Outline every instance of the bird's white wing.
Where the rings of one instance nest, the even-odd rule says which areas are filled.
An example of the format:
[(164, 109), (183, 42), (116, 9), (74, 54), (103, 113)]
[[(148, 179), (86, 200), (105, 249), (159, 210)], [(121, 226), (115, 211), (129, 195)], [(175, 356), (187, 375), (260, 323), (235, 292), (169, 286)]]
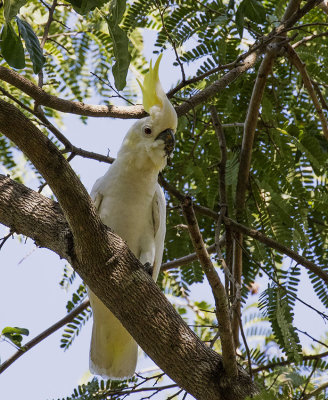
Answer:
[(161, 266), (164, 247), (164, 242), (166, 230), (166, 203), (164, 193), (162, 189), (159, 184), (157, 184), (153, 200), (152, 207), (152, 212), (154, 229), (155, 237), (155, 256), (153, 268), (153, 278), (156, 282), (160, 269), (160, 265)]
[(99, 211), (103, 197), (103, 195), (100, 190), (101, 184), (103, 177), (101, 177), (95, 182), (90, 193), (90, 196), (92, 200), (94, 203), (95, 207), (99, 214)]

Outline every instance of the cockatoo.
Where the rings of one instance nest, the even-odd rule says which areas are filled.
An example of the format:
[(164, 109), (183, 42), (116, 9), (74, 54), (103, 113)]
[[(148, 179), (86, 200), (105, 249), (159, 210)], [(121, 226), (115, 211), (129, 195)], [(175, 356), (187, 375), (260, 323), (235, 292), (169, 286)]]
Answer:
[[(164, 194), (157, 181), (159, 173), (165, 166), (174, 146), (174, 136), (177, 126), (177, 115), (161, 86), (158, 74), (161, 55), (153, 67), (151, 62), (149, 72), (145, 75), (143, 85), (138, 81), (142, 91), (144, 108), (149, 116), (137, 121), (129, 130), (124, 139), (115, 161), (104, 176), (97, 180), (92, 189), (91, 196), (102, 221), (124, 239), (133, 253), (144, 265), (153, 266), (152, 276), (155, 282), (158, 276), (163, 254), (166, 225), (166, 207)], [(93, 324), (90, 353), (90, 372), (104, 377), (114, 379), (123, 379), (133, 376), (136, 367), (138, 347), (136, 343), (120, 322), (89, 289), (89, 296), (93, 312)]]

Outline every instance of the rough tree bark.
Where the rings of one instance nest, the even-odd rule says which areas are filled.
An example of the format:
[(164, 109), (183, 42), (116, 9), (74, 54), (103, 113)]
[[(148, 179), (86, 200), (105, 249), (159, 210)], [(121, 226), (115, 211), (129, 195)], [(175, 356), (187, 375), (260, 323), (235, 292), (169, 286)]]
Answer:
[[(73, 267), (86, 283), (123, 324), (144, 350), (176, 383), (199, 400), (233, 400), (243, 399), (255, 391), (254, 386), (246, 372), (240, 368), (238, 377), (231, 382), (224, 373), (221, 356), (203, 344), (175, 311), (148, 274), (143, 271), (142, 266), (123, 241), (108, 228), (102, 224), (85, 189), (71, 167), (50, 140), (39, 131), (16, 107), (0, 100), (0, 131), (16, 144), (33, 163), (49, 184), (58, 199), (63, 215), (57, 205), (44, 197), (6, 178), (1, 179), (0, 221), (15, 230), (28, 235), (37, 241), (38, 245), (50, 248), (69, 260)], [(51, 219), (46, 218), (47, 213)], [(58, 214), (58, 219), (53, 218)]]

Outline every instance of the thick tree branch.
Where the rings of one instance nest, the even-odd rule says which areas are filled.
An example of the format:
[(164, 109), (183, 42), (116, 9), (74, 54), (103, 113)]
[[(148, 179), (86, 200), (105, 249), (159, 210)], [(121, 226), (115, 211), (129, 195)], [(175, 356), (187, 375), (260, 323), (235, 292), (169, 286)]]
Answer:
[(193, 208), (191, 199), (187, 196), (182, 204), (182, 210), (188, 225), (191, 240), (208, 281), (211, 287), (215, 301), (216, 307), (216, 313), (218, 321), (218, 328), (220, 335), (224, 368), (228, 376), (233, 377), (238, 375), (237, 363), (236, 362), (235, 348), (232, 339), (232, 334), (230, 318), (230, 314), (227, 295), (219, 276), (215, 270), (204, 243)]
[(300, 73), (302, 77), (303, 82), (311, 98), (321, 122), (323, 132), (326, 139), (328, 140), (328, 123), (317, 96), (310, 77), (307, 71), (306, 66), (302, 61), (292, 46), (288, 44), (286, 47), (288, 56), (291, 62), (297, 69)]
[[(38, 246), (45, 247), (55, 252), (61, 257), (69, 260), (70, 249), (73, 245), (72, 233), (59, 205), (55, 202), (17, 182), (13, 181), (9, 177), (0, 174), (0, 190), (1, 194), (0, 203), (0, 223), (12, 228), (14, 232), (22, 234), (31, 238), (35, 241)], [(319, 276), (326, 282), (328, 282), (328, 274), (313, 263), (287, 247), (282, 245), (258, 231), (247, 227), (229, 218), (225, 217), (224, 222), (233, 229), (253, 238), (278, 251), (288, 256), (315, 274)], [(179, 259), (162, 264), (162, 270), (166, 270), (183, 265), (198, 259), (196, 252)], [(216, 245), (212, 245), (207, 248), (208, 253), (213, 253)], [(217, 217), (219, 215), (213, 212)]]
[[(258, 119), (259, 111), (266, 83), (267, 77), (271, 70), (277, 52), (277, 48), (273, 48), (267, 52), (260, 66), (254, 86), (245, 121), (240, 160), (237, 183), (235, 204), (237, 221), (241, 221), (245, 205), (246, 195), (248, 186), (248, 182), (254, 138), (256, 128)], [(233, 248), (233, 275), (236, 282), (241, 286), (242, 270), (242, 248), (236, 242), (243, 243), (243, 236), (238, 232)], [(238, 300), (232, 322), (235, 345), (237, 347), (239, 343), (239, 317), (241, 305), (240, 300)]]
[(10, 228), (13, 232), (24, 235), (33, 239), (37, 246), (45, 247), (55, 252), (62, 258), (66, 258), (71, 263), (70, 252), (73, 247), (73, 237), (69, 226), (58, 203), (57, 203), (19, 183), (12, 180), (8, 177), (0, 174), (0, 222)]
[(127, 119), (136, 118), (140, 118), (146, 115), (142, 106), (120, 106), (120, 107), (112, 105), (107, 106), (103, 105), (90, 105), (79, 102), (75, 102), (59, 98), (46, 92), (33, 83), (16, 72), (0, 65), (0, 79), (18, 88), (36, 101), (38, 105), (42, 105), (66, 113), (79, 114), (77, 115), (100, 117), (109, 117)]
[(64, 317), (41, 333), (30, 341), (28, 342), (8, 359), (1, 364), (0, 365), (0, 374), (3, 372), (19, 358), (36, 345), (42, 341), (72, 320), (90, 305), (89, 299), (85, 301)]
[[(197, 336), (193, 333), (161, 292), (149, 275), (145, 273), (141, 264), (121, 239), (102, 224), (85, 189), (67, 162), (50, 140), (46, 137), (14, 106), (0, 100), (0, 131), (16, 144), (29, 158), (48, 183), (58, 200), (73, 233), (73, 245), (68, 251), (72, 266), (90, 288), (116, 316), (149, 356), (179, 385), (198, 399), (242, 399), (247, 395), (256, 391), (246, 371), (241, 370), (232, 385), (228, 385), (223, 372), (222, 357), (204, 345)], [(224, 397), (221, 395), (224, 385)]]

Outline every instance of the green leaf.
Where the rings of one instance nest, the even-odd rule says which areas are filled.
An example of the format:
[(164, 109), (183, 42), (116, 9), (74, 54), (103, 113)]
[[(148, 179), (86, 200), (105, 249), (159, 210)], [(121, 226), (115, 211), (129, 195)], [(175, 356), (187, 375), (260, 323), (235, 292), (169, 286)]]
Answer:
[(93, 11), (96, 7), (100, 8), (108, 1), (104, 0), (67, 0), (73, 7), (76, 12), (82, 15), (84, 15), (91, 11)]
[(236, 12), (235, 19), (235, 21), (238, 33), (241, 39), (243, 35), (244, 21), (245, 14), (244, 11), (244, 0), (239, 6)]
[(13, 327), (7, 327), (2, 330), (1, 335), (7, 338), (8, 339), (17, 346), (21, 348), (21, 343), (23, 339), (22, 335), (28, 336), (29, 334), (29, 330), (25, 328)]
[(112, 69), (113, 74), (115, 82), (115, 86), (119, 91), (124, 89), (126, 85), (126, 78), (131, 59), (131, 55), (129, 54), (128, 47), (129, 41), (127, 37), (126, 32), (121, 29), (118, 25), (122, 18), (125, 10), (126, 4), (126, 0), (114, 0), (111, 7), (111, 14), (106, 18), (110, 35), (112, 39), (113, 43), (114, 56), (116, 61)]
[(27, 50), (30, 56), (31, 60), (33, 64), (33, 70), (35, 74), (38, 74), (42, 68), (46, 60), (41, 49), (39, 41), (32, 28), (27, 22), (16, 17), (16, 19), (19, 31), (25, 42)]
[(4, 15), (6, 22), (8, 22), (14, 17), (17, 15), (21, 7), (27, 3), (27, 0), (4, 0)]
[(126, 7), (126, 0), (113, 0), (111, 4), (110, 10), (111, 14), (109, 18), (110, 18), (112, 23), (118, 25), (121, 21), (123, 17)]
[(250, 19), (252, 21), (257, 23), (261, 23), (265, 22), (266, 17), (266, 13), (265, 9), (261, 3), (257, 0), (244, 0), (243, 3), (243, 7), (244, 15)]
[(9, 333), (14, 333), (23, 335), (28, 336), (29, 334), (29, 330), (25, 328), (13, 327), (7, 327), (2, 330), (2, 334)]
[(25, 67), (25, 60), (24, 49), (21, 40), (9, 22), (7, 22), (3, 27), (1, 34), (1, 53), (4, 58), (8, 64), (12, 67), (17, 69), (21, 69)]
[(266, 13), (265, 9), (261, 3), (257, 0), (243, 0), (240, 4), (236, 12), (235, 21), (239, 35), (242, 39), (244, 24), (244, 18), (247, 17), (252, 21), (257, 23), (261, 23), (265, 22), (266, 17)]

